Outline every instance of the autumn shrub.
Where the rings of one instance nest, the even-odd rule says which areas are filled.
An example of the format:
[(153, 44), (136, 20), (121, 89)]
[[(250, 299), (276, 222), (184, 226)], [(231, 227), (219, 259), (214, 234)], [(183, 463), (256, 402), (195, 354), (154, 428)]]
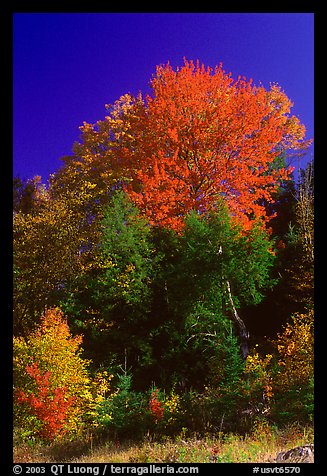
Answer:
[(313, 346), (314, 342), (313, 337), (313, 311), (309, 310), (306, 314), (297, 313), (293, 315), (290, 321), (272, 343), (272, 353), (261, 355), (256, 346), (247, 358), (244, 376), (240, 389), (244, 396), (246, 406), (240, 413), (244, 422), (252, 426), (264, 421), (268, 418), (270, 422), (280, 425), (284, 425), (296, 421), (304, 423), (312, 422), (313, 417), (314, 401)]
[[(15, 423), (26, 436), (55, 438), (61, 436), (65, 433), (68, 435), (73, 434), (83, 429), (83, 416), (92, 401), (92, 395), (90, 391), (90, 380), (87, 368), (90, 362), (83, 359), (81, 345), (82, 337), (71, 335), (66, 319), (60, 309), (56, 308), (45, 311), (36, 330), (26, 337), (14, 337), (14, 409)], [(57, 423), (51, 422), (51, 418), (56, 419)], [(58, 431), (55, 429), (58, 422)]]
[(187, 422), (187, 412), (185, 406), (185, 402), (183, 398), (183, 395), (179, 395), (173, 388), (167, 396), (164, 403), (165, 414), (166, 424), (170, 431), (174, 433), (180, 432)]
[(273, 395), (273, 383), (272, 366), (273, 354), (266, 354), (263, 356), (259, 353), (256, 346), (253, 352), (247, 358), (245, 370), (245, 383), (244, 387), (245, 392), (249, 397), (252, 407), (257, 413), (262, 412), (269, 408)]
[(160, 390), (156, 389), (151, 392), (150, 400), (149, 398), (149, 404), (151, 415), (156, 423), (162, 421), (162, 420), (164, 416), (164, 407), (163, 403), (159, 399), (159, 391)]
[(158, 436), (174, 436), (180, 434), (183, 429), (190, 426), (190, 421), (187, 409), (190, 410), (191, 404), (191, 400), (188, 400), (186, 405), (185, 395), (189, 395), (187, 391), (179, 395), (173, 387), (170, 392), (162, 391), (156, 388), (150, 390), (149, 407), (152, 420), (149, 430)]
[(275, 418), (284, 422), (294, 421), (294, 420), (307, 422), (313, 420), (314, 398), (314, 314), (313, 310), (308, 310), (305, 314), (297, 313), (293, 315), (291, 320), (273, 343), (275, 347), (278, 359), (275, 371), (273, 388), (275, 395), (275, 403), (273, 411)]
[(18, 404), (26, 404), (28, 412), (32, 418), (35, 417), (34, 421), (35, 425), (35, 430), (40, 437), (45, 440), (51, 441), (57, 437), (62, 436), (66, 433), (65, 424), (74, 401), (74, 397), (66, 397), (67, 389), (66, 387), (51, 389), (49, 381), (51, 376), (51, 372), (40, 373), (37, 363), (26, 366), (26, 372), (35, 382), (37, 388), (36, 392), (26, 393), (22, 390), (18, 389), (16, 393), (16, 397)]
[(179, 434), (183, 428), (189, 424), (189, 413), (186, 409), (190, 410), (191, 400), (185, 400), (184, 397), (188, 392), (180, 395), (173, 389), (168, 393), (153, 386), (149, 390), (142, 392), (137, 392), (132, 389), (132, 379), (131, 375), (122, 374), (118, 376), (118, 381), (115, 388), (95, 406), (92, 412), (93, 426), (99, 434), (108, 437), (125, 437), (133, 439), (142, 437), (150, 434), (157, 438)]

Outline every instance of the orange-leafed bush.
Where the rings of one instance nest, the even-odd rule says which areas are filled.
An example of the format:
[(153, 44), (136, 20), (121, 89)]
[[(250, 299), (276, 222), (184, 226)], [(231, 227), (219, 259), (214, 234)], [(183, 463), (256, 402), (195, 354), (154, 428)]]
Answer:
[[(22, 429), (24, 434), (30, 436), (56, 437), (68, 433), (73, 433), (82, 428), (82, 419), (92, 400), (91, 386), (87, 371), (88, 361), (81, 357), (81, 347), (82, 337), (72, 335), (62, 311), (56, 308), (47, 310), (40, 320), (40, 324), (35, 331), (25, 338), (21, 337), (14, 338), (14, 409), (16, 424)], [(51, 433), (54, 423), (49, 420), (49, 413), (57, 417), (58, 430)], [(66, 428), (64, 432), (58, 429)]]
[(22, 390), (18, 389), (16, 393), (17, 402), (26, 406), (27, 412), (31, 416), (35, 416), (40, 423), (40, 427), (36, 429), (38, 436), (45, 440), (52, 440), (59, 436), (63, 436), (66, 432), (65, 424), (70, 409), (74, 401), (74, 396), (66, 397), (67, 389), (66, 387), (51, 389), (50, 382), (51, 372), (41, 373), (36, 362), (26, 367), (26, 372), (34, 381), (37, 388), (36, 392), (27, 393)]
[(162, 403), (159, 399), (159, 392), (157, 388), (156, 390), (152, 391), (149, 402), (150, 411), (156, 423), (162, 420), (164, 415), (164, 407)]

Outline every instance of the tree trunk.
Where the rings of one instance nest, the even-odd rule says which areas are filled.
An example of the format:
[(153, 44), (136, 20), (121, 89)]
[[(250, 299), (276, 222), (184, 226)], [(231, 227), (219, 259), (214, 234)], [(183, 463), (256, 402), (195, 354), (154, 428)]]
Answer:
[(227, 288), (228, 296), (231, 306), (232, 310), (232, 315), (239, 328), (239, 333), (241, 344), (241, 349), (242, 357), (245, 361), (247, 357), (249, 352), (248, 342), (249, 338), (249, 334), (243, 321), (239, 316), (236, 309), (232, 296), (230, 284), (228, 280), (226, 280), (226, 284)]

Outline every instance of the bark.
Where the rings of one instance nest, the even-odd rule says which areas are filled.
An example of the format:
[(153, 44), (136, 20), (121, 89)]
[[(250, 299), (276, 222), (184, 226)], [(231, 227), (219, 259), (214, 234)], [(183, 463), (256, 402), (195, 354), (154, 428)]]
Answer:
[(243, 359), (246, 360), (247, 357), (249, 352), (248, 339), (249, 341), (249, 334), (243, 321), (238, 314), (233, 299), (231, 291), (231, 289), (229, 281), (227, 279), (226, 284), (228, 295), (229, 300), (231, 305), (232, 313), (233, 318), (237, 324), (239, 329), (239, 333), (241, 344), (241, 351)]

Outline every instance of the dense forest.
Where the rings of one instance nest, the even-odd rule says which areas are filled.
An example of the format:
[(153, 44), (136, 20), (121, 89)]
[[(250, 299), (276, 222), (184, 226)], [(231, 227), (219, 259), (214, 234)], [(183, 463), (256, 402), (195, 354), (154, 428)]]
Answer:
[(277, 84), (268, 90), (241, 77), (235, 80), (219, 66), (213, 69), (186, 60), (183, 67), (159, 66), (151, 81), (152, 95), (125, 95), (107, 107), (108, 116), (94, 124), (84, 123), (72, 155), (63, 158), (63, 166), (43, 183), (41, 177), (14, 180), (14, 404), (15, 430), (21, 439), (48, 442), (79, 438), (88, 432), (108, 438), (136, 438), (149, 434), (170, 436), (182, 433), (249, 432), (259, 420), (282, 427), (290, 422), (313, 423), (313, 312), (314, 212), (313, 161), (296, 171), (289, 165), (305, 155), (311, 142), (305, 139), (305, 126), (291, 113), (292, 103)]

